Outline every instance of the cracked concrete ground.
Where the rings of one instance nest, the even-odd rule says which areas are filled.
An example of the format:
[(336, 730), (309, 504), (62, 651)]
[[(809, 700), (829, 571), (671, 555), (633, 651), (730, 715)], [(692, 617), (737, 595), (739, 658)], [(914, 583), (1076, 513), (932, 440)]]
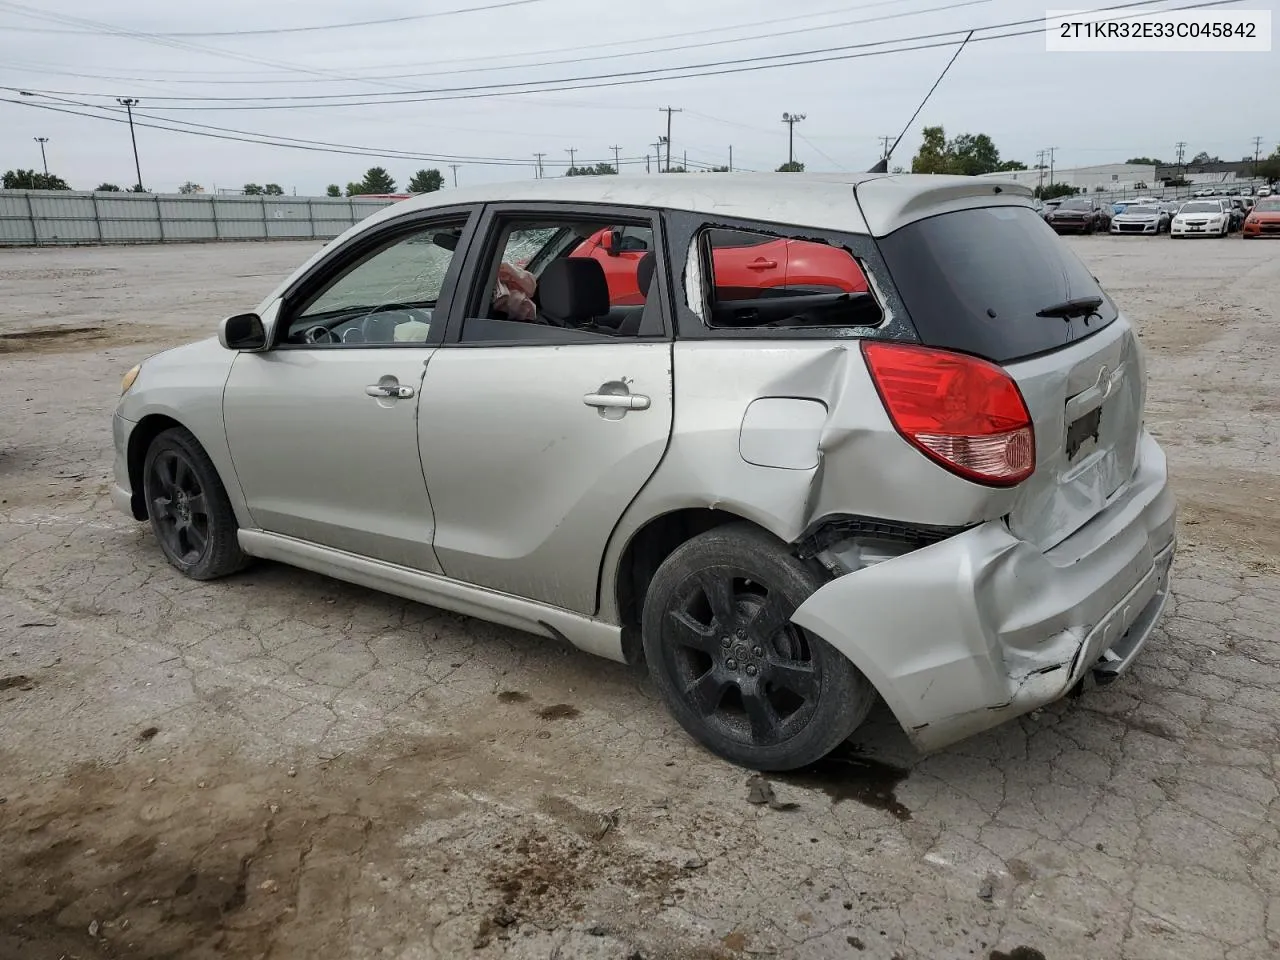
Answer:
[(1069, 240), (1135, 320), (1149, 349), (1149, 424), (1167, 450), (1182, 509), (1174, 604), (1134, 670), (1121, 680), (927, 758), (916, 757), (882, 710), (823, 771), (772, 781), (783, 810), (748, 803), (747, 773), (708, 756), (675, 727), (643, 675), (553, 643), (268, 563), (211, 585), (186, 582), (162, 560), (148, 529), (112, 512), (107, 501), (111, 413), (121, 373), (144, 355), (210, 331), (218, 316), (247, 308), (315, 247), (293, 243), (0, 252), (0, 334), (0, 404), (0, 904), (0, 958), (435, 958), (439, 957), (682, 958), (792, 957), (1251, 960), (1280, 956), (1280, 416), (1279, 243), (1095, 237)]

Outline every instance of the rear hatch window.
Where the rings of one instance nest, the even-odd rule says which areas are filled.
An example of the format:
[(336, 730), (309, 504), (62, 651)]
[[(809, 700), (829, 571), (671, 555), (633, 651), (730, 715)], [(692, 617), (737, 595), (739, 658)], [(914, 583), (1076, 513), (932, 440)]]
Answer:
[[(1116, 319), (1118, 313), (1087, 268), (1032, 208), (1017, 206), (999, 206), (946, 213), (909, 224), (879, 241), (882, 255), (923, 343), (982, 356), (1000, 364), (1058, 349), (1098, 332)], [(1092, 299), (1101, 298), (1095, 312), (1064, 306)]]

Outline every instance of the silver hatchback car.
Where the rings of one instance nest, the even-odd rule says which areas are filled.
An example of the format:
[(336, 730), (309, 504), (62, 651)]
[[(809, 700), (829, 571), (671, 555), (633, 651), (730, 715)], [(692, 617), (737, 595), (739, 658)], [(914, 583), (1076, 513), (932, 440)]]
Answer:
[(550, 179), (422, 196), (388, 207), (327, 245), (252, 312), (223, 320), (218, 337), (153, 356), (127, 374), (114, 420), (116, 505), (151, 526), (169, 563), (196, 580), (232, 574), (254, 557), (275, 560), (553, 638), (619, 661), (644, 662), (678, 723), (715, 753), (751, 768), (782, 770), (811, 764), (849, 737), (880, 696), (918, 747), (933, 750), (1060, 698), (1092, 676), (1103, 683), (1127, 668), (1152, 632), (1166, 601), (1176, 518), (1162, 451), (1144, 428), (1145, 368), (1131, 325), (1016, 184), (939, 176), (821, 177), (793, 175)]

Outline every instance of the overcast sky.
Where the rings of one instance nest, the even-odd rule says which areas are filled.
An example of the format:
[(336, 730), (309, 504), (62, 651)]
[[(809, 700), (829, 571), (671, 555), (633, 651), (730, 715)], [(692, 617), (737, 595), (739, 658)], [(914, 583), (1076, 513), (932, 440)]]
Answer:
[[(0, 97), (84, 110), (66, 100), (113, 106), (115, 96), (139, 98), (136, 114), (275, 136), (421, 154), (509, 159), (509, 165), (462, 162), (457, 177), (467, 183), (531, 177), (534, 152), (545, 152), (548, 174), (562, 173), (572, 147), (580, 163), (612, 160), (614, 144), (625, 158), (642, 158), (667, 127), (660, 105), (683, 108), (673, 119), (673, 158), (706, 164), (727, 163), (731, 144), (735, 168), (772, 169), (788, 158), (784, 110), (807, 116), (796, 128), (795, 155), (811, 170), (864, 170), (879, 157), (879, 136), (899, 132), (955, 49), (956, 36), (914, 41), (951, 46), (776, 69), (588, 89), (412, 103), (239, 110), (209, 100), (165, 101), (161, 97), (209, 98), (357, 94), (380, 100), (417, 91), (581, 77), (800, 52), (1004, 24), (1043, 15), (1045, 4), (1026, 0), (600, 0), (509, 0), (506, 8), (447, 14), (504, 0), (407, 0), (181, 3), (157, 0), (0, 0), (0, 86), (47, 92), (63, 100), (0, 91)], [(1176, 140), (1231, 160), (1253, 153), (1253, 136), (1262, 136), (1264, 155), (1276, 147), (1280, 130), (1280, 54), (1049, 54), (1042, 33), (969, 44), (899, 147), (893, 162), (909, 166), (924, 125), (942, 124), (948, 135), (986, 132), (1005, 158), (1035, 164), (1037, 149), (1054, 146), (1059, 167), (1122, 161), (1137, 154), (1172, 159)], [(169, 192), (188, 179), (209, 188), (275, 182), (302, 195), (359, 178), (371, 164), (386, 166), (402, 188), (413, 170), (434, 166), (453, 176), (443, 162), (342, 155), (226, 141), (140, 127), (136, 133), (147, 188)], [(38, 136), (48, 137), (49, 168), (81, 190), (108, 180), (126, 188), (135, 180), (127, 125), (0, 101), (0, 169), (40, 166)], [(280, 33), (163, 37), (178, 32), (267, 31), (407, 17), (399, 23)], [(1269, 9), (1279, 25), (1280, 0), (1251, 0), (1224, 9)]]

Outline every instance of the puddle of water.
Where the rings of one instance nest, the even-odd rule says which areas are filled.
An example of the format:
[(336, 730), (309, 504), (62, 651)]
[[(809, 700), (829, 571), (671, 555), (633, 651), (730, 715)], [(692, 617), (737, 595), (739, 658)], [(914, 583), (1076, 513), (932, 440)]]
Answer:
[(842, 749), (831, 754), (811, 766), (785, 774), (775, 775), (775, 779), (797, 786), (822, 791), (830, 797), (834, 805), (848, 799), (887, 812), (900, 821), (910, 820), (913, 814), (896, 797), (896, 788), (909, 774), (909, 769), (899, 767)]

